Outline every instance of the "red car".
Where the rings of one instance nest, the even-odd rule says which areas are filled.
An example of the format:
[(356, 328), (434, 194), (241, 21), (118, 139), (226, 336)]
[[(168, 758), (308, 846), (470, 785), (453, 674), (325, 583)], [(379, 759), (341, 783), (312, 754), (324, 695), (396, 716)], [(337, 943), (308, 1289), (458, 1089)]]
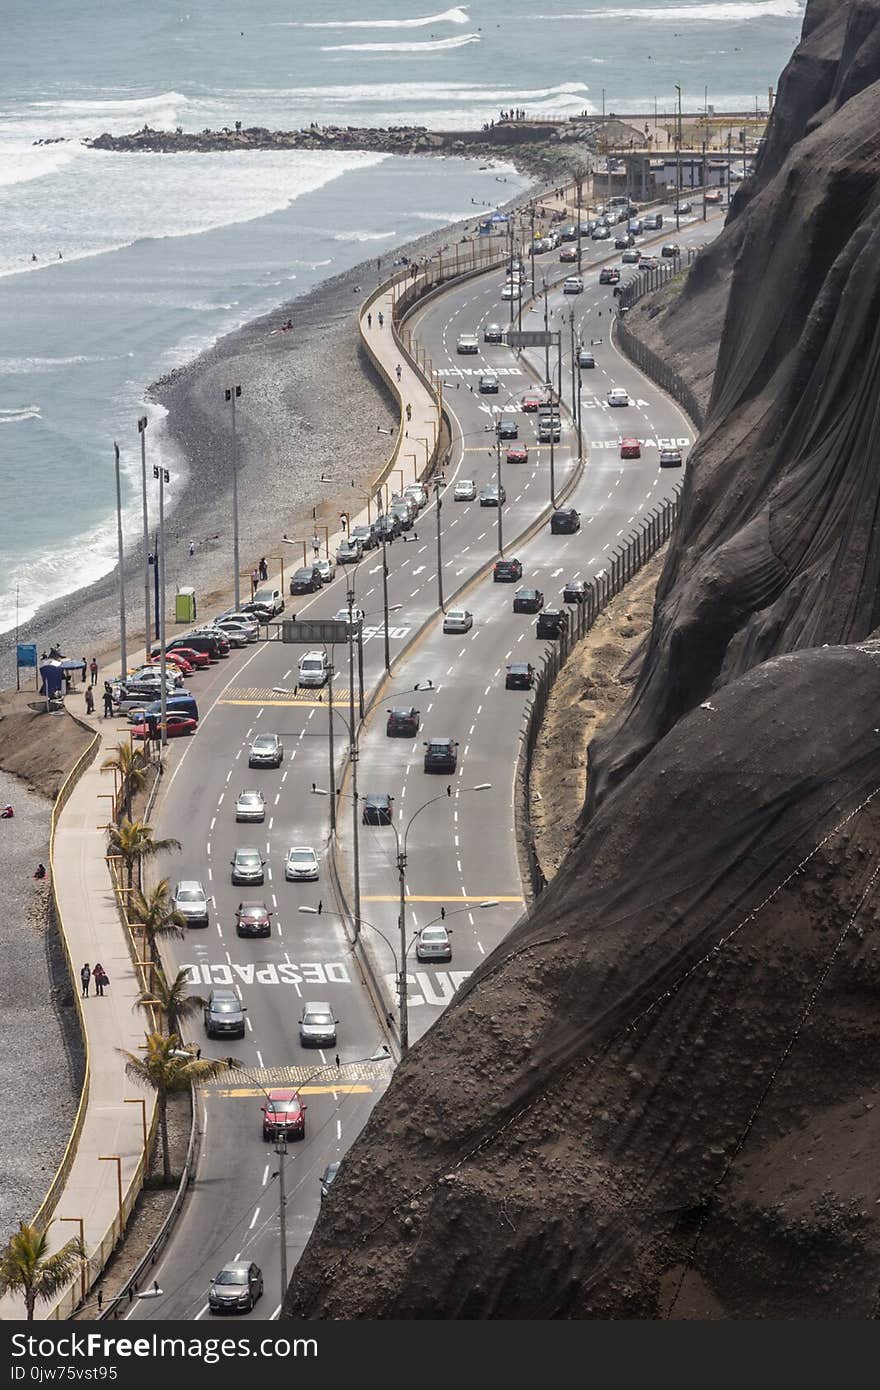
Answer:
[(194, 649), (186, 647), (174, 647), (173, 651), (179, 653), (189, 662), (192, 667), (201, 668), (211, 666), (211, 659), (209, 653), (198, 651)]
[(524, 395), (521, 401), (521, 409), (525, 412), (537, 412), (541, 403), (541, 395), (535, 392), (529, 392)]
[(578, 251), (576, 246), (565, 246), (560, 252), (559, 260), (563, 263), (577, 262), (578, 258)]
[(639, 440), (634, 438), (625, 438), (621, 440), (620, 451), (620, 456), (622, 459), (641, 458), (641, 453)]
[(277, 1088), (269, 1090), (266, 1101), (261, 1107), (263, 1139), (267, 1141), (282, 1135), (289, 1138), (303, 1139), (305, 1132), (305, 1112), (307, 1107), (301, 1100), (296, 1090), (291, 1088)]
[(513, 464), (527, 463), (528, 458), (528, 448), (526, 444), (517, 442), (511, 445), (508, 449), (506, 455), (506, 462)]
[[(168, 713), (166, 717), (167, 721), (167, 734), (169, 738), (194, 734), (198, 727), (198, 721), (186, 715), (174, 713)], [(131, 736), (136, 739), (142, 739), (156, 736), (151, 731), (149, 725), (142, 720), (131, 725)], [(159, 722), (158, 717), (155, 721), (155, 728), (158, 729)]]
[[(177, 651), (166, 652), (166, 663), (174, 666), (182, 675), (188, 675), (192, 673), (194, 669), (193, 665), (183, 656)], [(152, 657), (148, 664), (157, 667), (161, 665), (161, 657)]]

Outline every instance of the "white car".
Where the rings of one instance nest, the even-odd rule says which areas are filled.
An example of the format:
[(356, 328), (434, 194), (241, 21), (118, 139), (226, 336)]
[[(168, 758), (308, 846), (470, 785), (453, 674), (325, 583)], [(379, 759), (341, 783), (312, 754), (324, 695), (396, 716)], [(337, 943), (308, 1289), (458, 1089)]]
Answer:
[(443, 623), (443, 633), (466, 633), (473, 627), (473, 614), (466, 609), (452, 609), (446, 613)]
[(285, 861), (285, 880), (290, 881), (306, 880), (311, 881), (317, 880), (319, 876), (319, 867), (317, 855), (312, 847), (296, 846), (289, 849)]
[(460, 354), (477, 354), (479, 351), (479, 341), (476, 335), (470, 334), (460, 334), (457, 340), (456, 351)]
[(428, 503), (428, 493), (425, 487), (421, 484), (414, 484), (406, 487), (403, 495), (412, 499), (420, 511)]
[(315, 561), (315, 567), (319, 570), (323, 584), (328, 584), (335, 578), (335, 566), (332, 560), (326, 559), (320, 559)]
[(466, 500), (468, 501), (475, 500), (477, 493), (477, 488), (474, 480), (463, 479), (456, 482), (454, 489), (453, 500), (458, 501)]
[(509, 282), (504, 285), (501, 291), (501, 299), (509, 301), (512, 300), (519, 300), (521, 297), (521, 287), (519, 283)]
[(423, 927), (418, 935), (416, 946), (416, 956), (418, 961), (429, 961), (433, 960), (448, 961), (452, 960), (452, 947), (448, 931), (443, 925)]
[[(335, 621), (348, 623), (349, 613), (347, 606), (338, 610), (333, 617)], [(352, 610), (352, 617), (355, 627), (358, 622), (362, 622), (365, 616), (364, 609), (355, 606)]]
[(569, 295), (582, 293), (584, 289), (584, 284), (582, 278), (575, 276), (565, 278), (563, 285), (563, 294)]
[(624, 407), (629, 405), (629, 398), (628, 393), (624, 388), (616, 387), (612, 387), (607, 394), (607, 399), (609, 406), (622, 406)]
[(256, 789), (247, 789), (240, 792), (235, 804), (235, 821), (240, 822), (262, 822), (265, 818), (265, 799), (260, 791)]
[(176, 886), (173, 901), (173, 908), (184, 920), (186, 926), (209, 926), (209, 902), (202, 883), (196, 880), (180, 880)]

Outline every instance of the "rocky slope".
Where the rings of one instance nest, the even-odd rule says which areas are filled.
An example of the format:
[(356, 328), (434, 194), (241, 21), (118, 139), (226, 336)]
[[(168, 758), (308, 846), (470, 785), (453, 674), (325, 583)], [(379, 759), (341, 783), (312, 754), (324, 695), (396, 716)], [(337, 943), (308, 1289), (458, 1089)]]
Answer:
[(728, 228), (668, 317), (669, 334), (705, 333), (707, 315), (724, 322), (705, 434), (688, 470), (684, 515), (661, 580), (652, 636), (630, 704), (591, 748), (589, 798), (580, 840), (532, 913), (471, 979), (429, 1035), (408, 1057), (344, 1165), (291, 1285), (287, 1311), (301, 1317), (641, 1318), (874, 1317), (880, 1277), (880, 1207), (875, 1156), (880, 1133), (880, 1053), (876, 1040), (880, 855), (880, 635), (878, 629), (880, 447), (880, 254), (880, 0), (809, 0), (802, 42), (780, 82), (777, 108), (755, 179), (738, 194)]

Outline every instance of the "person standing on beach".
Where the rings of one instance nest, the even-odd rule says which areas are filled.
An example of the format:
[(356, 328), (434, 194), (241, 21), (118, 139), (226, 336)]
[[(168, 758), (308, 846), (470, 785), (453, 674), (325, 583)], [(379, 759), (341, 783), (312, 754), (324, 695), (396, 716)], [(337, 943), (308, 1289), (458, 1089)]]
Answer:
[(98, 674), (98, 664), (95, 656), (93, 656), (89, 666), (91, 678), (91, 685), (94, 686), (97, 684)]
[(87, 676), (87, 664), (86, 659), (83, 655), (82, 662), (81, 681), (85, 683)]
[(87, 715), (92, 715), (94, 712), (94, 698), (91, 684), (87, 685), (85, 692), (85, 709)]
[(89, 985), (91, 977), (91, 972), (89, 964), (85, 963), (82, 967), (80, 973), (82, 985), (82, 997), (88, 997), (89, 993)]

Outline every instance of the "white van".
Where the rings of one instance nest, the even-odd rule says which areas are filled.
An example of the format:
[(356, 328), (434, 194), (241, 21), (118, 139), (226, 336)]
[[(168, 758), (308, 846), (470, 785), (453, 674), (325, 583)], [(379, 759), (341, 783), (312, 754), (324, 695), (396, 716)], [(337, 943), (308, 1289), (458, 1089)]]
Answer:
[(313, 650), (305, 653), (300, 659), (298, 665), (298, 686), (315, 687), (323, 686), (330, 677), (330, 660), (325, 650)]

